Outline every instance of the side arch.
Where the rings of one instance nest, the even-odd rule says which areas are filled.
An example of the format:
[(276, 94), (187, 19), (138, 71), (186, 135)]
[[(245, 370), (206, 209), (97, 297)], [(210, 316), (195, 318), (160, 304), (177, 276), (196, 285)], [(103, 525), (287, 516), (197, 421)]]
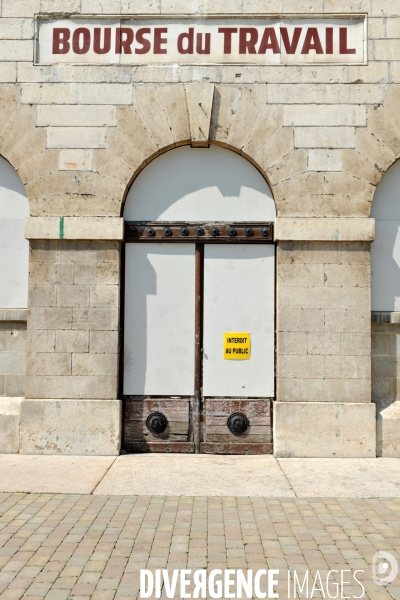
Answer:
[(27, 308), (28, 294), (29, 243), (25, 238), (25, 220), (29, 215), (29, 204), (23, 184), (15, 169), (4, 158), (0, 157), (0, 278), (1, 282), (0, 291), (0, 309), (16, 309)]
[(370, 107), (367, 120), (366, 127), (356, 127), (356, 133), (355, 149), (342, 150), (343, 166), (343, 173), (354, 178), (359, 181), (360, 188), (364, 186), (363, 204), (362, 209), (366, 216), (374, 216), (371, 211), (372, 203), (375, 199), (377, 186), (390, 168), (400, 157), (400, 117), (398, 109), (400, 101), (400, 86), (388, 86), (382, 104)]
[(371, 215), (376, 220), (376, 235), (375, 240), (371, 245), (371, 305), (372, 311), (400, 311), (400, 161), (397, 161), (388, 169), (378, 184), (372, 204)]

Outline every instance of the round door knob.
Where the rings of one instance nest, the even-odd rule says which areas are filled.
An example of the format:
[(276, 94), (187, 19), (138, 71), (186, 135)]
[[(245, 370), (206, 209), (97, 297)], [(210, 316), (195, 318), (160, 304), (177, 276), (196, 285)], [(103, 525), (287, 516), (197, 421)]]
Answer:
[(216, 227), (212, 227), (210, 230), (211, 235), (215, 237), (219, 235), (219, 229)]
[(164, 227), (163, 232), (164, 236), (167, 236), (168, 237), (172, 235), (172, 230), (168, 227)]
[(138, 228), (135, 226), (130, 226), (129, 229), (129, 235), (132, 236), (137, 236), (138, 234)]
[(201, 226), (195, 228), (195, 232), (197, 236), (201, 236), (204, 235), (204, 231), (203, 227), (199, 227)]
[(262, 236), (267, 237), (269, 236), (269, 227), (263, 227), (262, 229), (261, 227), (261, 232)]
[(155, 230), (151, 227), (150, 227), (146, 228), (146, 230), (147, 236), (152, 237), (155, 235)]
[(163, 413), (157, 412), (153, 412), (147, 417), (146, 422), (146, 426), (149, 431), (154, 434), (160, 434), (164, 432), (168, 424), (167, 419)]
[(253, 229), (250, 227), (246, 227), (244, 230), (245, 235), (248, 237), (253, 235)]
[(228, 235), (232, 237), (236, 235), (236, 229), (233, 227), (229, 227), (228, 230)]
[(181, 236), (183, 236), (185, 237), (189, 235), (189, 231), (188, 227), (184, 226), (180, 228), (180, 232)]
[(249, 420), (244, 414), (239, 412), (235, 412), (230, 415), (228, 419), (227, 424), (228, 428), (233, 434), (238, 435), (245, 433), (249, 426)]

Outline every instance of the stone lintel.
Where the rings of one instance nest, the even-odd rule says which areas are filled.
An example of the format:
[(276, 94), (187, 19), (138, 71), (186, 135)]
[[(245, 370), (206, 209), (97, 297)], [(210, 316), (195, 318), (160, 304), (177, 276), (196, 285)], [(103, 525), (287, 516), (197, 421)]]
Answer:
[(117, 217), (31, 217), (26, 220), (25, 237), (28, 239), (50, 239), (81, 240), (123, 240), (124, 232), (124, 219)]
[(375, 237), (375, 220), (370, 218), (276, 218), (274, 229), (276, 241), (343, 241), (354, 242), (359, 241), (372, 242)]

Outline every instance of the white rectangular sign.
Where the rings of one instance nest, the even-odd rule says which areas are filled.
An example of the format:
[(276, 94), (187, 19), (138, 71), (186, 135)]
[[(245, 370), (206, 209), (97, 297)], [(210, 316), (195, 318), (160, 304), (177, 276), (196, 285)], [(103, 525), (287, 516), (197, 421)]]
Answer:
[(64, 63), (140, 65), (151, 64), (247, 64), (267, 65), (282, 64), (345, 64), (364, 63), (366, 59), (365, 17), (347, 18), (287, 18), (283, 19), (263, 18), (177, 18), (101, 19), (97, 18), (47, 19), (38, 17), (37, 22), (37, 37), (36, 62), (41, 64)]

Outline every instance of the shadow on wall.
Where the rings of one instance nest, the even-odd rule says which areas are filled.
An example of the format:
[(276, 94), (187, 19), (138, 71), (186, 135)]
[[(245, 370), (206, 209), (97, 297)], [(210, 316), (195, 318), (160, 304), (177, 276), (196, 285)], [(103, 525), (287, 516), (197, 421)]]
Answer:
[(139, 175), (134, 182), (128, 194), (124, 210), (124, 220), (170, 221), (174, 220), (199, 221), (273, 221), (276, 216), (275, 204), (268, 184), (256, 168), (244, 158), (230, 150), (214, 146), (207, 148), (193, 148), (186, 146), (166, 152), (150, 163)]

